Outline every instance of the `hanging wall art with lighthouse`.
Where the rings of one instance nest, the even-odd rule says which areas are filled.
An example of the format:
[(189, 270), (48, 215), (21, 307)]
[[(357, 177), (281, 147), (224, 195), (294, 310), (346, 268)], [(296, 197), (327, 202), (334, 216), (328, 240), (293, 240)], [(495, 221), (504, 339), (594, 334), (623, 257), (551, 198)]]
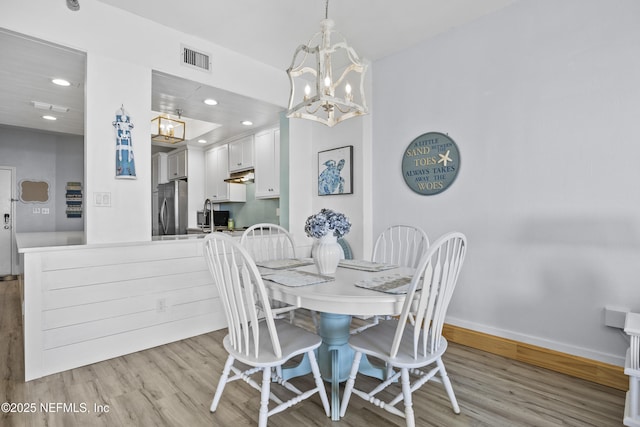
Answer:
[(131, 130), (134, 126), (129, 116), (123, 106), (115, 112), (116, 119), (113, 123), (116, 133), (116, 178), (125, 179), (135, 179), (136, 177), (134, 154), (132, 145)]

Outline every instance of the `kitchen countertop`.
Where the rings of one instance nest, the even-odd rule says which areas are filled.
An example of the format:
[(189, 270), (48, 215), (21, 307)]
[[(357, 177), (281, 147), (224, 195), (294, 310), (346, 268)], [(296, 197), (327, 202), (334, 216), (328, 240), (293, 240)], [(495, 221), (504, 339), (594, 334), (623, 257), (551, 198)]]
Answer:
[(26, 249), (46, 247), (52, 247), (76, 245), (83, 245), (85, 242), (85, 235), (84, 231), (69, 231), (65, 232), (38, 232), (16, 233), (16, 241), (19, 252), (22, 252)]
[[(188, 234), (180, 235), (175, 235), (153, 236), (153, 241), (162, 240), (174, 240), (195, 239), (199, 239), (203, 238), (211, 232), (209, 231), (204, 231), (199, 228), (194, 229), (187, 229)], [(234, 237), (241, 237), (243, 233), (243, 230), (238, 230), (230, 231), (224, 230), (226, 231), (216, 231), (230, 235)]]
[[(82, 231), (70, 231), (68, 232), (42, 232), (16, 233), (16, 240), (18, 251), (21, 253), (39, 248), (65, 247), (76, 245), (85, 245), (85, 233)], [(200, 228), (192, 230), (197, 230), (197, 234), (174, 235), (158, 236), (152, 236), (152, 241), (168, 241), (175, 240), (198, 239), (204, 238), (209, 232), (203, 232)], [(222, 231), (223, 233), (228, 234), (234, 237), (241, 237), (243, 232), (241, 229), (237, 231)]]
[[(231, 233), (233, 236), (240, 235), (241, 237), (242, 233), (246, 230), (246, 226), (245, 228), (239, 228), (231, 230), (230, 230), (226, 228), (222, 228), (214, 231), (218, 232)], [(212, 231), (208, 228), (187, 228), (187, 234), (207, 234), (211, 232)]]

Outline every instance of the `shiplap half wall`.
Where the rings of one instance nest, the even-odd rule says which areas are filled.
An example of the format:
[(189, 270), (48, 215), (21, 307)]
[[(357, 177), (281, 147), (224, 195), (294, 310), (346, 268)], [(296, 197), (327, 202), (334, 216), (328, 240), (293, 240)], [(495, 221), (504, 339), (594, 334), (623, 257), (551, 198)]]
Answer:
[(201, 239), (96, 245), (30, 250), (24, 251), (24, 325), (25, 347), (25, 381), (175, 341), (226, 327), (226, 323), (216, 288), (212, 281), (204, 259)]

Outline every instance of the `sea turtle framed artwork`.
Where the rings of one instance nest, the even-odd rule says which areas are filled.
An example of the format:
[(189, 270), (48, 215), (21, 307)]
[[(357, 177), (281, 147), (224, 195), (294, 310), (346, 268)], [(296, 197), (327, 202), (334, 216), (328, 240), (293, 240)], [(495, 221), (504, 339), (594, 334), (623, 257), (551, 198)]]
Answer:
[(352, 194), (353, 190), (352, 184), (353, 176), (352, 162), (353, 160), (353, 146), (346, 146), (323, 151), (318, 153), (318, 196)]

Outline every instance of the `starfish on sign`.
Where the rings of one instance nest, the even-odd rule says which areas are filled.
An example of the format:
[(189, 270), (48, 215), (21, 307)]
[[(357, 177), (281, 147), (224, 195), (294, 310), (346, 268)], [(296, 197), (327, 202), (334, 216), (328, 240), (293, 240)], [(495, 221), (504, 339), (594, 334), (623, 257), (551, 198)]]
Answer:
[(448, 151), (444, 154), (439, 154), (440, 158), (438, 161), (438, 163), (443, 163), (444, 166), (447, 166), (447, 162), (452, 162), (453, 160), (449, 157), (450, 151), (451, 150), (446, 150)]

